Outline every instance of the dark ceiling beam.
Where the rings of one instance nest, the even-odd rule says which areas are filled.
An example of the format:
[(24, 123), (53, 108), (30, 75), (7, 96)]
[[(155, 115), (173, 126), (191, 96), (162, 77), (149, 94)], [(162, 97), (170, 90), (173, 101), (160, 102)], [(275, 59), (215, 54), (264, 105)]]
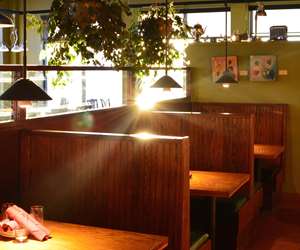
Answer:
[[(0, 12), (7, 14), (13, 14), (22, 15), (23, 13), (23, 11), (16, 10), (10, 9), (4, 9), (0, 8)], [(29, 14), (45, 14), (50, 13), (50, 10), (31, 10), (30, 12), (30, 10), (26, 12)]]
[[(226, 2), (222, 0), (215, 0), (211, 1), (207, 0), (202, 0), (204, 1), (198, 0), (199, 1), (194, 0), (196, 1), (178, 1), (174, 2), (174, 6), (178, 6), (183, 5), (187, 6), (188, 5), (208, 5), (219, 4), (223, 4)], [(164, 3), (160, 3), (155, 2), (151, 3), (145, 3), (129, 4), (130, 9), (131, 8), (135, 8), (148, 7), (152, 5), (156, 5), (161, 6), (159, 5), (164, 5)], [(228, 3), (255, 3), (255, 4), (259, 1), (257, 0), (228, 0)], [(274, 2), (272, 3), (279, 2), (283, 2), (280, 0), (262, 0), (260, 1), (264, 3), (269, 2)], [(289, 4), (285, 5), (288, 6)]]
[[(182, 6), (197, 5), (217, 5), (224, 4), (225, 1), (221, 0), (198, 0), (193, 1), (178, 1), (174, 2), (174, 6), (178, 6), (178, 7)], [(290, 3), (286, 4), (282, 4), (283, 0), (261, 0), (261, 2), (266, 3), (272, 3), (271, 7), (269, 7), (273, 9), (286, 8), (299, 8), (300, 4), (296, 4)], [(131, 8), (137, 8), (148, 7), (152, 5), (161, 6), (165, 5), (164, 4), (164, 3), (153, 2), (151, 3), (145, 3), (129, 4), (130, 9)], [(26, 12), (29, 14), (47, 14), (51, 12), (50, 8), (43, 10), (30, 10)], [(257, 0), (228, 0), (228, 3), (244, 3), (249, 4), (253, 3), (255, 4), (259, 1)], [(16, 10), (10, 9), (1, 9), (0, 7), (0, 12), (1, 12), (9, 14), (17, 14), (22, 15), (23, 11)], [(280, 3), (278, 4), (280, 5), (275, 5), (276, 2)]]

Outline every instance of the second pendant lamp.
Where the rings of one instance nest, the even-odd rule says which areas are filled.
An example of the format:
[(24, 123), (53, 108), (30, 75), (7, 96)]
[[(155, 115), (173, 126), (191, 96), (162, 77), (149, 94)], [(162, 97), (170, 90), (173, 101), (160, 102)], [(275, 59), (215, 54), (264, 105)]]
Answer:
[(15, 83), (0, 96), (0, 100), (4, 100), (25, 101), (43, 101), (52, 100), (52, 99), (47, 93), (34, 83), (31, 80), (27, 79), (27, 60), (26, 43), (27, 35), (26, 28), (27, 4), (26, 0), (24, 0), (23, 3), (23, 31), (24, 37), (23, 42), (24, 46), (23, 63), (23, 77), (14, 82)]
[(165, 91), (169, 91), (173, 88), (182, 88), (173, 78), (168, 75), (168, 56), (169, 44), (168, 27), (168, 11), (169, 13), (168, 4), (168, 0), (165, 0), (165, 39), (166, 43), (164, 55), (165, 57), (165, 75), (157, 80), (151, 87), (152, 88), (161, 88)]
[(237, 81), (235, 79), (233, 72), (231, 72), (228, 68), (228, 47), (227, 28), (227, 10), (228, 6), (227, 4), (227, 0), (225, 2), (225, 70), (221, 76), (215, 83), (222, 84), (223, 87), (227, 88), (232, 84), (237, 83)]

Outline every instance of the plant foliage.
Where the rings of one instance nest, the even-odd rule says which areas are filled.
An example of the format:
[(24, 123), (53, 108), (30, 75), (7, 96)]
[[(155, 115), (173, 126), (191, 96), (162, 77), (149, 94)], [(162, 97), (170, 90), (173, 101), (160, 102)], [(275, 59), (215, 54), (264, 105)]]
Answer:
[(70, 53), (71, 46), (76, 53), (81, 55), (82, 59), (85, 63), (101, 64), (94, 55), (100, 52), (104, 54), (105, 58), (118, 65), (120, 55), (120, 51), (123, 47), (122, 41), (127, 32), (125, 21), (122, 19), (124, 14), (129, 15), (129, 10), (120, 0), (87, 0), (83, 1), (77, 0), (54, 0), (52, 4), (49, 25), (49, 42), (59, 42), (59, 45), (54, 52), (53, 57), (52, 64), (67, 64), (71, 58)]
[(175, 39), (184, 39), (188, 37), (189, 28), (183, 21), (181, 17), (177, 16), (173, 7), (172, 3), (169, 3), (168, 9), (167, 26), (165, 21), (166, 8), (158, 7), (151, 7), (147, 13), (139, 14), (137, 20), (132, 22), (129, 28), (130, 38), (129, 42), (127, 45), (127, 49), (130, 53), (124, 56), (131, 59), (129, 61), (133, 62), (134, 67), (138, 69), (140, 68), (145, 69), (141, 72), (148, 72), (147, 68), (154, 66), (165, 66), (166, 63), (170, 67), (174, 60), (179, 58), (180, 52), (169, 41)]
[(188, 27), (183, 22), (181, 18), (176, 15), (172, 4), (169, 5), (168, 12), (168, 29), (165, 28), (165, 13), (166, 9), (163, 7), (153, 7), (146, 13), (138, 13), (127, 26), (124, 19), (131, 14), (127, 6), (119, 0), (53, 0), (49, 22), (49, 42), (58, 44), (55, 48), (49, 63), (56, 65), (68, 64), (73, 59), (74, 53), (81, 56), (83, 63), (101, 64), (95, 55), (100, 53), (117, 68), (128, 66), (144, 73), (148, 72), (147, 68), (154, 66), (158, 66), (165, 65), (165, 55), (167, 55), (167, 65), (172, 65), (173, 60), (179, 57), (179, 52), (171, 44), (167, 47), (165, 36), (167, 35), (167, 40), (187, 38)]

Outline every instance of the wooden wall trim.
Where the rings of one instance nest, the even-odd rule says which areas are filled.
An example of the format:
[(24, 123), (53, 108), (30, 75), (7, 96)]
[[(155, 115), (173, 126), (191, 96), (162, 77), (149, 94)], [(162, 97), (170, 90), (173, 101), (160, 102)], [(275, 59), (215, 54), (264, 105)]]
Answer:
[(183, 139), (188, 139), (188, 136), (176, 136), (158, 135), (152, 134), (146, 135), (146, 137), (142, 134), (132, 134), (110, 133), (93, 132), (71, 131), (49, 130), (24, 130), (21, 132), (25, 133), (29, 133), (32, 135), (37, 135), (56, 136), (60, 136), (65, 138), (68, 137), (93, 137), (99, 139), (99, 138), (103, 139), (112, 140), (131, 140), (133, 141), (139, 139), (137, 140), (165, 141), (163, 140), (169, 141), (171, 140), (176, 141), (180, 141)]

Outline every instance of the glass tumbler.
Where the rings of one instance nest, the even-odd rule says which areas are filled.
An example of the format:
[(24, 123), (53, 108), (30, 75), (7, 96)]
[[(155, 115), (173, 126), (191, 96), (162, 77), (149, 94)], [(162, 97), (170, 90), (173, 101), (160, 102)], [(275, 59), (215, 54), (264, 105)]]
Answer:
[(28, 236), (28, 231), (24, 228), (18, 228), (20, 229), (16, 229), (15, 232), (15, 240), (20, 243), (25, 242), (27, 240)]
[(44, 223), (44, 207), (41, 205), (34, 205), (30, 207), (30, 213), (36, 220), (42, 224)]

